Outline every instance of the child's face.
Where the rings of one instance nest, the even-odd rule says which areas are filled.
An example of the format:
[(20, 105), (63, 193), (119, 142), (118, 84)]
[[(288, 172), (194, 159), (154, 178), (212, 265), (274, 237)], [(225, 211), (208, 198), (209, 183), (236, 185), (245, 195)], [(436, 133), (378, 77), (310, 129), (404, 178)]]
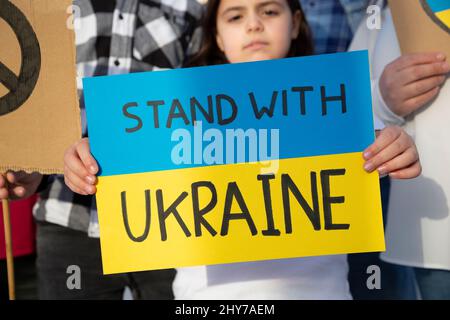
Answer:
[(286, 57), (289, 51), (292, 39), (294, 39), (298, 36), (300, 23), (300, 12), (292, 13), (286, 0), (221, 0), (218, 10), (217, 17), (217, 33), (216, 38), (218, 46), (224, 53), (230, 63), (243, 62), (282, 58)]

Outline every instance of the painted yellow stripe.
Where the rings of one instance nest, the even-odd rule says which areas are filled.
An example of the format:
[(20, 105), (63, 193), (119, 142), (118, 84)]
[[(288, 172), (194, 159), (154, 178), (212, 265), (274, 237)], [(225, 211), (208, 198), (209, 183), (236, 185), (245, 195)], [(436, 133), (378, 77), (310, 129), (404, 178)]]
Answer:
[[(256, 179), (262, 168), (256, 164), (237, 164), (115, 176), (99, 177), (97, 200), (99, 216), (104, 274), (198, 265), (225, 263), (344, 253), (381, 251), (385, 250), (380, 199), (378, 173), (368, 174), (362, 169), (363, 163), (361, 152), (336, 155), (280, 160), (278, 170), (270, 184), (275, 228), (279, 229), (280, 236), (266, 236), (261, 233), (267, 228), (264, 197), (261, 182)], [(292, 220), (292, 233), (286, 234), (281, 187), (281, 174), (288, 174), (308, 203), (312, 206), (311, 171), (316, 172), (320, 218), (320, 230), (314, 230), (312, 224), (294, 196), (290, 194), (290, 204)], [(201, 237), (195, 235), (191, 186), (195, 181), (211, 181), (217, 190), (217, 205), (204, 217), (217, 232), (214, 237), (203, 227)], [(249, 226), (245, 220), (230, 220), (227, 236), (221, 235), (227, 186), (232, 182), (236, 182), (257, 229), (257, 234), (252, 237)], [(350, 224), (349, 230), (324, 230), (324, 216), (323, 193), (320, 172), (329, 169), (345, 169), (344, 175), (330, 177), (330, 197), (344, 196), (344, 203), (331, 203), (332, 223), (337, 224)], [(173, 215), (167, 218), (167, 240), (162, 241), (155, 193), (156, 189), (162, 189), (164, 208), (168, 208), (182, 192), (188, 192), (187, 197), (178, 205), (177, 210), (192, 235), (187, 238)], [(126, 191), (126, 204), (131, 233), (137, 237), (143, 234), (145, 223), (145, 190), (150, 190), (151, 221), (148, 237), (140, 242), (131, 241), (126, 231), (122, 214), (121, 192)], [(211, 193), (204, 188), (199, 191), (200, 209), (211, 201)], [(235, 198), (230, 209), (232, 213), (242, 212)]]
[(440, 12), (437, 12), (436, 15), (446, 26), (450, 28), (450, 9), (446, 10)]

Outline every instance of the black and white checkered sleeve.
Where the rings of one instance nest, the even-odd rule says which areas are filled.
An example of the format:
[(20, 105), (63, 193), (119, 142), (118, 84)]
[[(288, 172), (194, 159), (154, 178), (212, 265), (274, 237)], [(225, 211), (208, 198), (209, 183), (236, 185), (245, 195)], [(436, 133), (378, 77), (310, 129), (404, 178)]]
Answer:
[(137, 17), (133, 54), (135, 58), (149, 65), (161, 68), (174, 68), (182, 66), (188, 55), (194, 53), (198, 48), (198, 37), (194, 37), (199, 26), (203, 11), (203, 6), (195, 0), (166, 0), (158, 1), (144, 0), (140, 2)]

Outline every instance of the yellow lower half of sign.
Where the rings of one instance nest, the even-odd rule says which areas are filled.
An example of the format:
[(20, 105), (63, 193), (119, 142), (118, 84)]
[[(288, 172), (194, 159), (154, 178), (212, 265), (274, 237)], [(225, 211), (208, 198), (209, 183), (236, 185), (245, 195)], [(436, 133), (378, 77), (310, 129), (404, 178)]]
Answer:
[(450, 28), (450, 9), (446, 10), (440, 12), (437, 12), (436, 15), (446, 26)]
[(99, 177), (97, 203), (99, 218), (103, 266), (105, 274), (189, 266), (348, 253), (385, 251), (378, 173), (369, 174), (364, 171), (362, 153), (345, 154), (278, 160), (269, 164), (251, 163), (231, 164), (145, 173)]

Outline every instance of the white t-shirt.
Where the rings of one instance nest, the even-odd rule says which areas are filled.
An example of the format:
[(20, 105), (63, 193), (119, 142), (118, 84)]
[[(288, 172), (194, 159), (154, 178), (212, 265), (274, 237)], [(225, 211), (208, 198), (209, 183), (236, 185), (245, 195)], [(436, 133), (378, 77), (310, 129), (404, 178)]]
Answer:
[(279, 300), (302, 299), (306, 300), (321, 299), (331, 300), (352, 299), (347, 279), (348, 273), (347, 255), (330, 255), (324, 256), (263, 261), (182, 268), (177, 269), (177, 274), (173, 286), (175, 299), (197, 299), (214, 300), (218, 299)]

